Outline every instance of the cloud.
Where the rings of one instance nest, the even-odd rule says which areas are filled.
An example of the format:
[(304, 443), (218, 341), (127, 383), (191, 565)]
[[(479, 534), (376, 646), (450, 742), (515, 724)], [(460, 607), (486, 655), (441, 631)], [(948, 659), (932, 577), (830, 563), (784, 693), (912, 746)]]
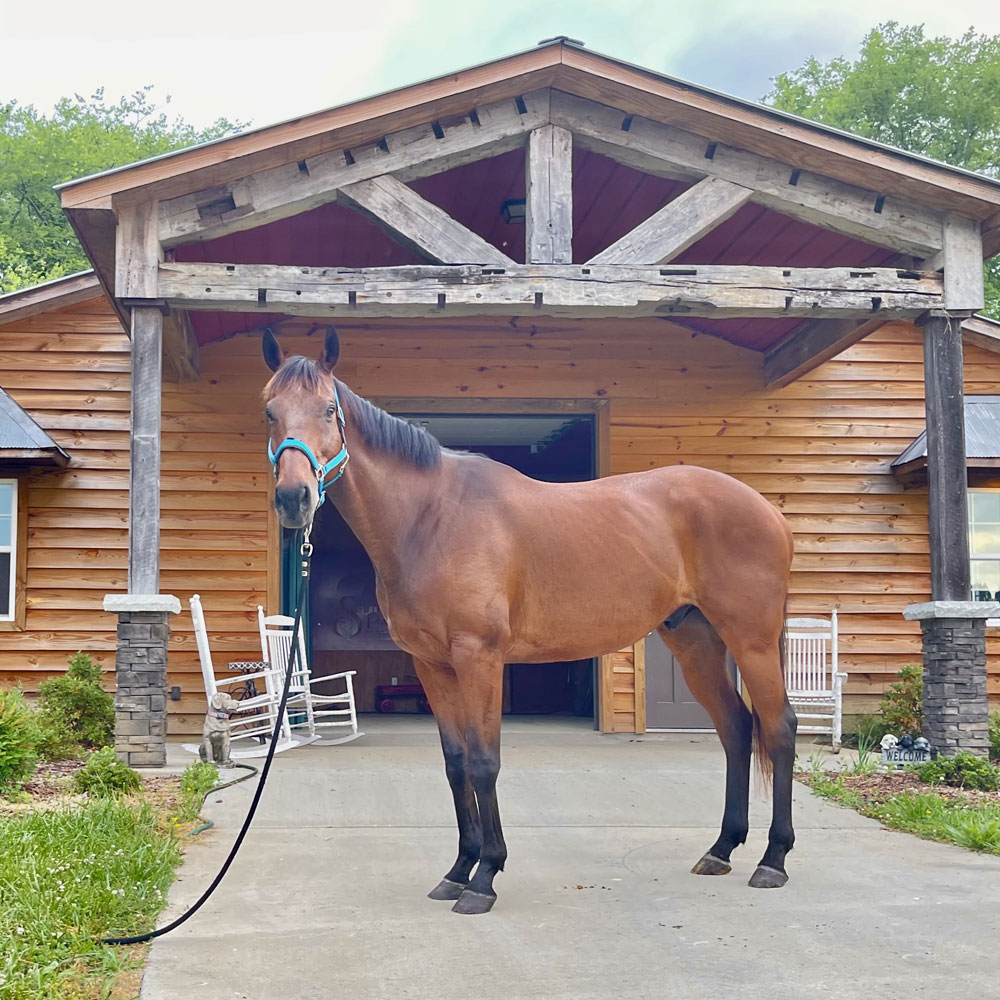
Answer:
[(0, 100), (16, 99), (48, 109), (59, 97), (104, 86), (112, 98), (152, 82), (158, 95), (173, 94), (172, 110), (201, 126), (222, 115), (267, 124), (443, 74), (531, 47), (543, 38), (563, 33), (580, 39), (596, 51), (747, 98), (760, 98), (774, 74), (800, 65), (811, 53), (825, 59), (855, 52), (862, 35), (878, 21), (895, 18), (906, 23), (926, 23), (929, 32), (958, 35), (971, 23), (983, 32), (1000, 33), (1000, 4), (985, 5), (979, 0), (880, 0), (874, 13), (870, 0), (843, 0), (835, 7), (812, 0), (717, 0), (700, 4), (647, 0), (490, 0), (364, 0), (360, 3), (301, 0), (287, 12), (272, 0), (243, 0), (237, 5), (191, 0), (174, 0), (167, 18), (163, 7), (126, 0), (45, 0), (44, 9), (0, 0)]

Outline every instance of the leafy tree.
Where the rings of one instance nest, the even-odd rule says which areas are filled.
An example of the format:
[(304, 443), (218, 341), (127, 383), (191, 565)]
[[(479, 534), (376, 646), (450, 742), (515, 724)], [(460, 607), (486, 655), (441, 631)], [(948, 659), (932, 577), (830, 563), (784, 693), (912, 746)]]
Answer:
[[(1000, 178), (1000, 36), (979, 35), (971, 28), (958, 39), (925, 36), (923, 26), (902, 26), (892, 20), (876, 27), (865, 36), (856, 60), (841, 57), (824, 64), (812, 57), (797, 69), (775, 76), (773, 89), (763, 100), (772, 106), (891, 145), (991, 176)], [(986, 264), (986, 313), (1000, 319), (1000, 258)]]
[(207, 128), (198, 130), (180, 118), (171, 118), (155, 104), (149, 86), (113, 103), (107, 102), (101, 89), (88, 100), (78, 95), (60, 100), (50, 115), (43, 114), (30, 105), (0, 102), (0, 293), (84, 269), (90, 266), (62, 210), (53, 185), (229, 134), (247, 125), (220, 119)]

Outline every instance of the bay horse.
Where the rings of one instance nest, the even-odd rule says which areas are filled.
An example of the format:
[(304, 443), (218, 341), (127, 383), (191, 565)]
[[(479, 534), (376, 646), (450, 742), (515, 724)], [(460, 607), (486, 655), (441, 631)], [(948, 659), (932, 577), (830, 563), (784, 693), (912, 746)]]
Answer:
[[(731, 852), (747, 838), (751, 745), (763, 774), (771, 763), (773, 811), (766, 850), (748, 885), (773, 889), (786, 883), (785, 859), (794, 842), (791, 803), (796, 718), (786, 698), (782, 663), (783, 627), (793, 543), (785, 518), (752, 488), (724, 474), (693, 466), (676, 466), (576, 483), (538, 482), (486, 457), (444, 449), (428, 432), (390, 415), (358, 396), (332, 374), (341, 351), (336, 333), (329, 327), (318, 361), (284, 355), (270, 330), (264, 334), (263, 355), (273, 374), (264, 391), (278, 517), (285, 528), (305, 529), (328, 491), (333, 503), (363, 545), (375, 568), (377, 600), (394, 642), (411, 656), (437, 722), (460, 835), (457, 860), (429, 897), (453, 902), (457, 913), (486, 913), (497, 899), (492, 882), (507, 858), (497, 801), (504, 663), (579, 660), (615, 651), (656, 630), (677, 659), (691, 692), (709, 713), (725, 750), (727, 766), (725, 805), (720, 836), (691, 870), (698, 875), (728, 874)], [(728, 648), (752, 697), (753, 713), (745, 706), (725, 666)]]

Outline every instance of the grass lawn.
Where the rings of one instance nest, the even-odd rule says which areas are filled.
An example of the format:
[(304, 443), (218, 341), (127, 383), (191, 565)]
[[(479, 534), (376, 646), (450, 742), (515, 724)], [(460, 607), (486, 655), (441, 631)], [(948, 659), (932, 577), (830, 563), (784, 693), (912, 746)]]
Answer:
[(214, 769), (194, 779), (152, 778), (136, 795), (92, 799), (70, 793), (68, 776), (56, 765), (41, 765), (25, 796), (29, 800), (0, 808), (0, 997), (4, 1000), (130, 1000), (138, 995), (146, 946), (111, 946), (94, 943), (96, 938), (111, 935), (132, 935), (153, 928), (181, 857), (182, 836), (195, 824), (203, 790), (214, 782)]
[(910, 773), (882, 773), (866, 769), (829, 773), (816, 768), (796, 775), (818, 795), (880, 821), (888, 828), (911, 833), (926, 839), (955, 844), (971, 850), (1000, 855), (1000, 793), (979, 791), (926, 784)]

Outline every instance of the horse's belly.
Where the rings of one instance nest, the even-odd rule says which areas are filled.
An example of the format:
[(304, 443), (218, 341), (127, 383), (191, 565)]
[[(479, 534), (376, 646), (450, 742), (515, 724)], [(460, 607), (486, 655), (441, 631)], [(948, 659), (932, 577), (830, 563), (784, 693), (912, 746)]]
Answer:
[(652, 630), (682, 603), (673, 581), (661, 579), (653, 583), (614, 592), (584, 586), (568, 593), (550, 592), (535, 606), (522, 609), (511, 621), (511, 642), (507, 662), (543, 662), (580, 659), (611, 652), (631, 644)]

